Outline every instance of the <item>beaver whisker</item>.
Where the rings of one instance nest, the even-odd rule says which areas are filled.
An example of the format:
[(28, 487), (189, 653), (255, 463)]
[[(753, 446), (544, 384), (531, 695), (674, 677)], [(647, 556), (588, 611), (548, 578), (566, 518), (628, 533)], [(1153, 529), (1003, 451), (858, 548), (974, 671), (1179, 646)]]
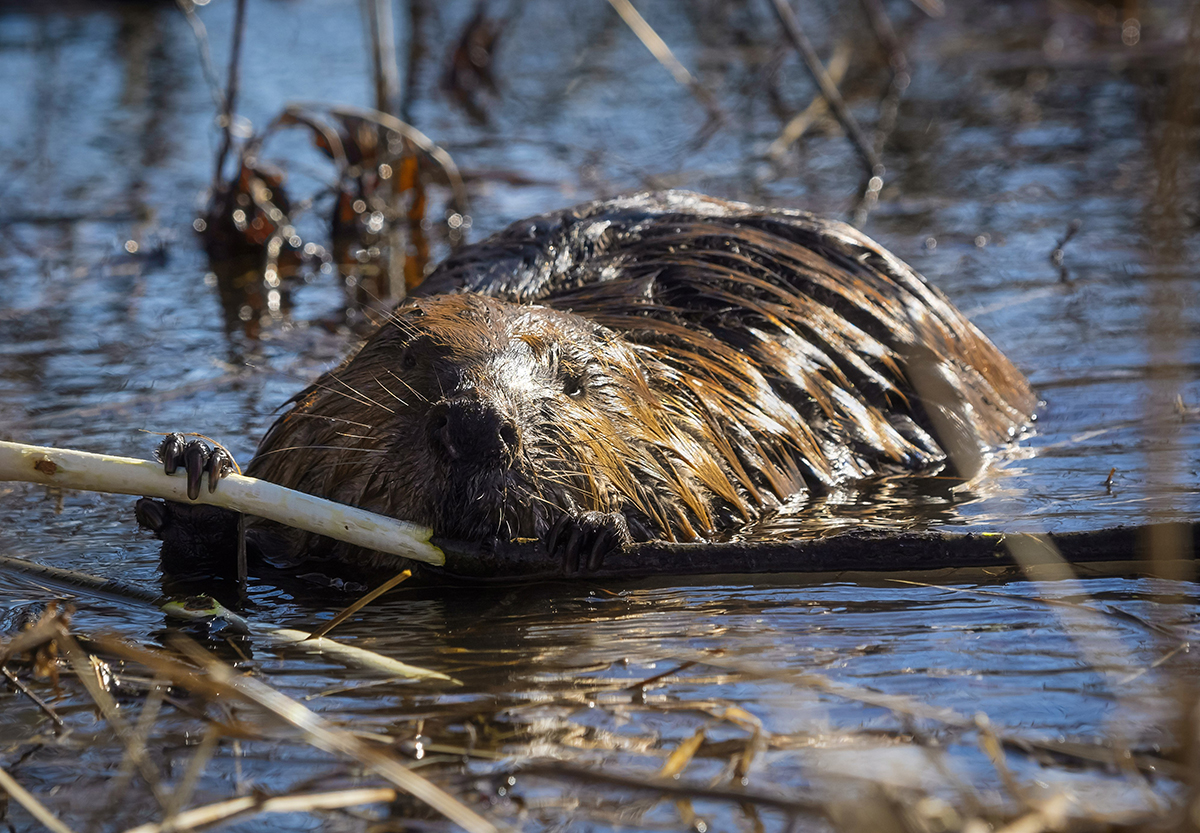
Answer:
[(328, 422), (340, 422), (357, 427), (366, 428), (376, 428), (377, 426), (332, 415), (313, 413), (308, 413), (294, 410), (289, 413), (292, 418), (299, 418), (310, 419)]
[(369, 435), (359, 435), (342, 432), (335, 432), (336, 436), (344, 437), (351, 439), (374, 440), (379, 438)]
[(377, 376), (372, 375), (372, 378), (380, 388), (384, 390), (387, 394), (391, 396), (402, 405), (408, 408), (408, 403), (393, 392), (382, 383)]
[(502, 487), (501, 494), (501, 498), (498, 504), (498, 509), (496, 530), (496, 534), (499, 535), (505, 527), (506, 521), (505, 512), (508, 496), (508, 487), (507, 483)]
[(375, 401), (360, 390), (351, 385), (340, 377), (331, 375), (330, 378), (346, 387), (354, 396), (346, 396), (352, 399), (356, 397), (366, 404), (379, 408), (390, 413), (395, 413), (392, 409), (388, 408), (380, 403)]
[(261, 449), (256, 453), (255, 458), (295, 451), (304, 451), (327, 450), (341, 452), (353, 452), (388, 455), (388, 450), (384, 449), (359, 448), (337, 445), (317, 445), (299, 445), (268, 449)]
[(407, 382), (389, 369), (386, 371), (395, 379), (406, 387), (422, 402), (428, 404), (429, 400)]
[[(316, 382), (311, 386), (309, 390), (324, 390), (335, 396), (340, 396), (352, 401), (368, 407), (377, 407), (389, 413), (395, 413), (390, 409), (385, 407), (365, 396), (359, 392), (351, 388), (353, 394), (342, 391), (320, 382)], [(349, 387), (346, 383), (336, 377), (330, 376), (331, 379)]]
[[(410, 319), (414, 312), (413, 308), (407, 307), (404, 314), (399, 314), (394, 310), (387, 313), (387, 320), (399, 330), (404, 335), (411, 338), (419, 336), (423, 333), (423, 329), (417, 321)], [(420, 315), (420, 311), (418, 309), (415, 314)]]

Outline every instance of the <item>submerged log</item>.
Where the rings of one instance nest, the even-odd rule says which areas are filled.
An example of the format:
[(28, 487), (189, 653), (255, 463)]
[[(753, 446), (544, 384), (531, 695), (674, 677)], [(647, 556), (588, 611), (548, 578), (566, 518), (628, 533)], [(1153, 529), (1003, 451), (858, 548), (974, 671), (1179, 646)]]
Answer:
[[(1006, 574), (1022, 566), (1010, 551), (1014, 543), (1033, 544), (1022, 548), (1027, 566), (1104, 565), (1107, 572), (1135, 573), (1180, 578), (1200, 544), (1200, 522), (1176, 524), (1190, 549), (1186, 552), (1148, 554), (1144, 550), (1151, 526), (1128, 526), (1040, 535), (1021, 533), (964, 533), (940, 530), (896, 533), (874, 531), (845, 533), (817, 539), (771, 542), (678, 543), (652, 542), (609, 554), (599, 568), (588, 575), (595, 579), (630, 579), (662, 576), (885, 573), (963, 568), (981, 569)], [(513, 546), (486, 553), (449, 541), (436, 541), (446, 554), (446, 572), (475, 581), (521, 578), (551, 578), (561, 575), (561, 565), (534, 546)]]

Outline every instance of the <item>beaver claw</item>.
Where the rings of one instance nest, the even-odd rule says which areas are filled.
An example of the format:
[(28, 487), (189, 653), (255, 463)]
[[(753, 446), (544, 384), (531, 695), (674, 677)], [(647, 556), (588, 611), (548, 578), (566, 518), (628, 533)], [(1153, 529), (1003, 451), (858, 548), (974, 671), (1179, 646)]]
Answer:
[(165, 437), (156, 451), (156, 457), (163, 463), (165, 473), (171, 475), (182, 466), (185, 470), (187, 478), (187, 493), (190, 501), (198, 498), (203, 477), (207, 472), (209, 493), (214, 492), (220, 479), (233, 470), (233, 459), (223, 448), (213, 448), (199, 440), (187, 440), (183, 434), (171, 433)]
[(552, 557), (562, 561), (565, 576), (593, 572), (599, 568), (608, 554), (633, 542), (625, 516), (619, 513), (606, 513), (590, 511), (576, 514), (563, 514), (551, 529), (546, 540), (546, 546)]

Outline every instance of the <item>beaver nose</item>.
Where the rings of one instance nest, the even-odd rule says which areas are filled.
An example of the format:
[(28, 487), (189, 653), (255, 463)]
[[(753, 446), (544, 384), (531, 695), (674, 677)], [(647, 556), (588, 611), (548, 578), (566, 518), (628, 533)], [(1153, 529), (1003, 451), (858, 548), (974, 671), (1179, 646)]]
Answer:
[(515, 459), (519, 446), (519, 434), (515, 422), (492, 403), (472, 397), (455, 397), (435, 404), (429, 411), (428, 426), (431, 445), (451, 461), (498, 464), (507, 468)]

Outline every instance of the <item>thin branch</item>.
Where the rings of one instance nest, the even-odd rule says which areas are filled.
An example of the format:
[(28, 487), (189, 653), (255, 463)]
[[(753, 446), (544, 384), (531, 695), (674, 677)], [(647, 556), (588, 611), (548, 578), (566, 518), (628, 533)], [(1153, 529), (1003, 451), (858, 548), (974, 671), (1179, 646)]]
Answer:
[[(780, 159), (811, 125), (829, 110), (827, 100), (819, 94), (804, 110), (791, 119), (768, 149), (767, 155), (774, 160)], [(835, 48), (827, 69), (829, 76), (835, 85), (841, 82), (848, 68), (851, 51), (847, 43), (840, 42)]]
[[(172, 641), (187, 657), (201, 666), (203, 673), (197, 674), (191, 669), (185, 669), (186, 685), (194, 684), (225, 697), (234, 696), (257, 707), (301, 732), (307, 743), (332, 754), (348, 757), (430, 807), (470, 833), (498, 833), (499, 828), (461, 801), (385, 752), (379, 750), (259, 680), (241, 675), (227, 665), (218, 661), (196, 644), (181, 638)], [(109, 650), (138, 662), (157, 659), (156, 668), (181, 666), (179, 662), (153, 656), (145, 649), (118, 639), (105, 639), (100, 642)]]
[(65, 651), (68, 659), (78, 678), (124, 748), (130, 762), (138, 770), (161, 809), (166, 810), (169, 794), (148, 754), (143, 739), (138, 738), (126, 721), (115, 699), (101, 678), (99, 661), (97, 657), (86, 652), (68, 631), (66, 626), (60, 623), (56, 641)]
[(244, 37), (246, 0), (237, 0), (234, 23), (233, 38), (223, 110), (221, 114), (222, 142), (216, 158), (213, 187), (215, 192), (221, 185), (224, 164), (232, 145), (232, 126), (239, 84), (239, 74), (242, 45)]
[(290, 102), (285, 109), (285, 113), (297, 118), (306, 112), (325, 112), (341, 118), (352, 117), (371, 122), (396, 133), (432, 159), (441, 167), (451, 190), (454, 209), (465, 216), (468, 212), (468, 199), (464, 182), (456, 164), (450, 154), (443, 148), (435, 143), (425, 134), (411, 125), (395, 116), (370, 108), (347, 105), (328, 105), (312, 102)]
[(54, 710), (47, 703), (31, 690), (14, 674), (4, 665), (0, 665), (0, 673), (22, 694), (30, 700), (56, 724), (56, 731), (61, 732), (65, 729), (64, 723)]
[(369, 804), (388, 803), (395, 800), (397, 792), (390, 788), (358, 788), (329, 792), (265, 797), (254, 795), (232, 799), (192, 809), (158, 823), (149, 823), (128, 829), (126, 833), (179, 833), (234, 820), (243, 821), (261, 813), (297, 813), (336, 809)]
[(73, 833), (72, 829), (68, 827), (63, 823), (31, 794), (22, 787), (4, 769), (0, 767), (0, 790), (10, 796), (39, 822), (54, 833)]
[(196, 13), (194, 0), (177, 0), (177, 5), (185, 16), (193, 32), (200, 58), (202, 73), (208, 86), (214, 104), (219, 111), (224, 111), (226, 104), (225, 95), (221, 87), (213, 65), (207, 30), (204, 24)]
[(428, 51), (423, 39), (424, 21), (430, 12), (430, 0), (408, 0), (409, 18), (407, 28), (407, 56), (404, 88), (397, 109), (398, 117), (411, 124), (414, 119), (412, 111), (420, 88), (421, 64)]
[(692, 74), (675, 56), (663, 40), (637, 11), (629, 0), (609, 0), (610, 5), (616, 10), (626, 24), (651, 53), (672, 75), (677, 82), (688, 89), (706, 109), (710, 120), (716, 122), (723, 121), (724, 115), (713, 94), (698, 81)]
[(326, 636), (329, 632), (372, 601), (412, 576), (411, 570), (405, 570), (370, 591), (338, 613), (334, 618), (311, 634), (309, 639), (317, 639)]
[(886, 171), (877, 154), (866, 138), (838, 91), (836, 86), (825, 70), (787, 0), (772, 0), (774, 10), (790, 41), (802, 58), (811, 76), (828, 103), (835, 116), (854, 145), (867, 170), (869, 177), (881, 179)]
[[(901, 47), (893, 26), (880, 0), (862, 0), (867, 17), (878, 42), (887, 56), (890, 73), (888, 88), (880, 101), (874, 135), (873, 149), (878, 158), (882, 158), (884, 148), (895, 126), (900, 102), (911, 81), (907, 58)], [(876, 205), (883, 182), (881, 177), (869, 176), (863, 187), (858, 203), (853, 212), (853, 224), (857, 227), (863, 227), (869, 213)]]
[(827, 805), (818, 799), (804, 796), (796, 790), (780, 793), (695, 783), (636, 772), (622, 773), (609, 768), (603, 770), (579, 766), (560, 760), (546, 763), (533, 763), (520, 766), (516, 771), (521, 774), (557, 780), (568, 780), (585, 784), (618, 786), (635, 791), (652, 791), (664, 796), (683, 797), (768, 807), (791, 814), (811, 813), (823, 817), (828, 815)]
[(179, 822), (175, 818), (191, 800), (200, 776), (215, 752), (222, 735), (220, 723), (213, 722), (208, 725), (202, 738), (190, 760), (182, 778), (175, 786), (172, 791), (164, 822)]
[(372, 74), (376, 109), (388, 113), (396, 113), (399, 86), (399, 78), (395, 45), (395, 29), (392, 12), (392, 0), (361, 0), (363, 16), (367, 23), (372, 63)]
[(0, 441), (0, 480), (28, 481), (61, 488), (156, 497), (182, 503), (203, 503), (268, 519), (375, 550), (437, 565), (445, 563), (442, 551), (430, 543), (433, 532), (426, 527), (397, 520), (237, 474), (227, 474), (214, 492), (203, 488), (195, 501), (189, 500), (182, 470), (171, 476), (164, 474), (161, 464), (143, 460)]
[[(115, 580), (110, 580), (77, 571), (54, 567), (0, 554), (0, 569), (7, 569), (24, 576), (36, 577), (49, 583), (64, 586), (71, 592), (85, 591), (92, 595), (142, 604), (159, 610), (167, 616), (187, 621), (225, 621), (235, 632), (263, 638), (276, 645), (289, 646), (301, 644), (310, 652), (327, 656), (357, 668), (369, 670), (395, 678), (438, 680), (460, 685), (459, 681), (439, 672), (410, 665), (375, 652), (296, 629), (278, 627), (269, 623), (247, 620), (208, 596), (191, 596), (184, 598), (157, 596), (150, 591)], [(39, 644), (34, 639), (45, 641), (55, 636), (56, 621), (50, 621), (45, 628), (34, 627), (22, 632), (6, 645), (0, 645), (0, 661)]]

